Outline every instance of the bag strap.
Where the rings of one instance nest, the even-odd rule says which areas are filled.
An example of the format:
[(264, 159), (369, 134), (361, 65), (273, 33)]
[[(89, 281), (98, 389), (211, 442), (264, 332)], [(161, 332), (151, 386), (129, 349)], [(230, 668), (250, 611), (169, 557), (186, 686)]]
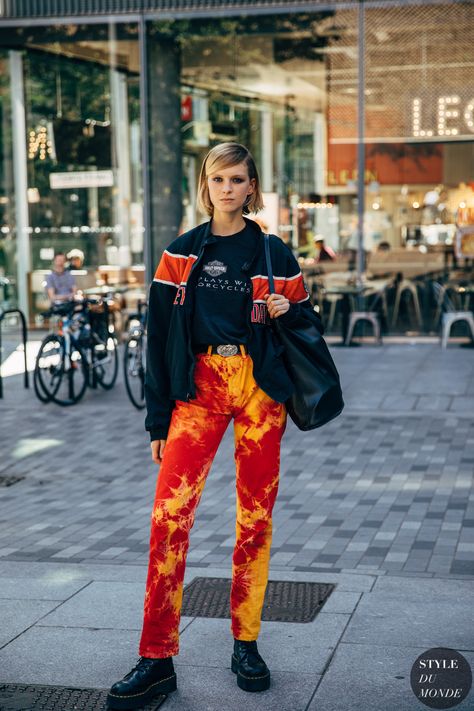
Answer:
[(273, 275), (270, 252), (269, 235), (270, 234), (264, 233), (264, 237), (265, 255), (269, 286), (270, 293), (275, 293), (275, 289)]

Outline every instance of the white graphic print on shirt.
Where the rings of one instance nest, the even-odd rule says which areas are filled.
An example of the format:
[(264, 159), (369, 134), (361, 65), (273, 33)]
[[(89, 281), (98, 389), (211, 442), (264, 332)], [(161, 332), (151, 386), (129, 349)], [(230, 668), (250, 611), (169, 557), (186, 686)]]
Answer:
[(218, 260), (213, 260), (204, 265), (202, 270), (214, 277), (226, 272), (228, 267)]
[[(197, 284), (197, 288), (201, 287), (219, 290), (242, 292), (248, 294), (251, 290), (250, 284), (246, 284), (245, 280), (241, 279), (234, 279), (220, 278), (218, 276), (227, 272), (228, 266), (218, 260), (213, 260), (204, 265)], [(207, 277), (204, 272), (211, 276)]]

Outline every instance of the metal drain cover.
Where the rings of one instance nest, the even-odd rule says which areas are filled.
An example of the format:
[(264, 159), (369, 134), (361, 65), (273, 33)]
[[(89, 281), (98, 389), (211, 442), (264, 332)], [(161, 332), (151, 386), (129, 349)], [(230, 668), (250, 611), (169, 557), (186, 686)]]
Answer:
[[(107, 711), (106, 701), (108, 690), (88, 689), (39, 685), (13, 684), (0, 684), (0, 711)], [(158, 695), (154, 701), (147, 705), (142, 707), (142, 711), (154, 711), (162, 706), (167, 697), (166, 695)]]
[[(269, 580), (267, 585), (261, 620), (267, 621), (294, 622), (306, 623), (312, 621), (334, 589), (336, 584), (289, 581), (275, 581)], [(184, 588), (183, 595), (182, 615), (191, 617), (230, 618), (230, 600), (231, 580), (227, 578), (196, 577)]]

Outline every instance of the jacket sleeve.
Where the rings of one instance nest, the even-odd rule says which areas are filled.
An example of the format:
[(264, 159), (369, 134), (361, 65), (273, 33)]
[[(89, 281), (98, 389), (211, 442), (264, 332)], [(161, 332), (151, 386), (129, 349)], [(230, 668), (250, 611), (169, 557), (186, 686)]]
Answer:
[(165, 354), (173, 305), (180, 281), (178, 271), (170, 254), (165, 250), (162, 256), (149, 291), (149, 297), (147, 323), (147, 353), (145, 381), (145, 397), (147, 412), (145, 420), (145, 428), (150, 434), (151, 441), (159, 439), (166, 439), (175, 402), (169, 399), (170, 387), (170, 380), (165, 358)]
[(291, 328), (292, 326), (296, 327), (303, 322), (301, 319), (309, 319), (314, 322), (320, 333), (324, 333), (322, 321), (318, 313), (315, 311), (298, 262), (289, 246), (279, 239), (282, 248), (283, 256), (283, 268), (284, 278), (282, 286), (278, 285), (275, 279), (275, 287), (278, 293), (282, 293), (290, 302), (290, 307), (287, 312), (278, 317), (283, 324)]

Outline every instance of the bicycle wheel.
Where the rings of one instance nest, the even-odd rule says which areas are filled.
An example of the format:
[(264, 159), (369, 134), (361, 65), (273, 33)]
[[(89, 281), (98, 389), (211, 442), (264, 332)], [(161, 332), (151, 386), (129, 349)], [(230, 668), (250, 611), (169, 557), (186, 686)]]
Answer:
[(103, 388), (108, 390), (114, 386), (118, 372), (118, 354), (117, 341), (116, 337), (109, 333), (106, 341), (98, 340), (93, 344), (92, 366), (94, 369), (97, 382)]
[(145, 394), (144, 390), (145, 372), (146, 342), (146, 337), (141, 333), (130, 335), (125, 345), (124, 360), (123, 364), (124, 368), (124, 379), (127, 392), (132, 404), (138, 409), (143, 409), (145, 406)]
[(41, 345), (36, 358), (33, 379), (35, 393), (39, 400), (45, 403), (51, 401), (59, 388), (63, 373), (64, 337), (53, 334), (49, 334), (43, 341)]
[(62, 359), (63, 364), (62, 369), (62, 375), (58, 388), (51, 399), (60, 406), (69, 406), (78, 402), (83, 397), (89, 381), (89, 372), (87, 359), (83, 351), (76, 343), (72, 342), (70, 354), (65, 352), (64, 341), (62, 347), (63, 352)]

